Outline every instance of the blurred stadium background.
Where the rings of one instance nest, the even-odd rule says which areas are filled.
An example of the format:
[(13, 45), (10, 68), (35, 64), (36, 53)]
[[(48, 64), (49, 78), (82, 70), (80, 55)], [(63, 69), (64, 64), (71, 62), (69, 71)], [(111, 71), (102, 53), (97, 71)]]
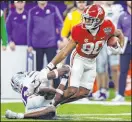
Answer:
[[(80, 100), (76, 102), (68, 104), (62, 106), (57, 109), (58, 119), (59, 120), (77, 120), (82, 121), (80, 120), (89, 121), (131, 121), (131, 89), (131, 76), (132, 78), (131, 71), (131, 64), (130, 62), (129, 69), (126, 81), (125, 96), (125, 101), (123, 102), (114, 102), (110, 101), (115, 97), (115, 91), (114, 87), (115, 85), (111, 78), (109, 82), (109, 98), (103, 101), (90, 100), (88, 97), (85, 99)], [(36, 61), (36, 53), (35, 49), (32, 53), (27, 52), (28, 47), (27, 43), (25, 44), (16, 44), (16, 45), (14, 52), (11, 48), (11, 45), (9, 44), (9, 40), (7, 40), (7, 45), (5, 45), (6, 49), (1, 46), (1, 99), (1, 116), (3, 121), (7, 121), (8, 120), (4, 118), (4, 116), (6, 109), (10, 109), (17, 112), (24, 112), (24, 107), (20, 95), (13, 91), (10, 85), (10, 81), (13, 74), (20, 71), (28, 71), (37, 70)], [(48, 1), (48, 4), (52, 4), (58, 7), (60, 13), (63, 20), (64, 21), (66, 16), (68, 12), (76, 10), (75, 1)], [(1, 10), (3, 10), (5, 22), (5, 25), (10, 12), (11, 12), (15, 11), (14, 1), (2, 1), (0, 2), (1, 6)], [(37, 1), (27, 1), (25, 5), (25, 10), (28, 12), (34, 7), (37, 5)], [(114, 4), (120, 4), (123, 8), (125, 12), (127, 9), (125, 1), (115, 1)], [(61, 36), (60, 32), (56, 34), (56, 43), (61, 40)], [(97, 80), (96, 80), (94, 86), (94, 88), (93, 93), (94, 93), (99, 89), (98, 87)], [(43, 67), (48, 63), (46, 55), (44, 55), (43, 62)], [(57, 84), (51, 83), (51, 85), (56, 88)], [(88, 1), (89, 5), (93, 3), (93, 1)], [(7, 37), (8, 39), (8, 35), (7, 33)], [(14, 121), (16, 120), (12, 120), (10, 121)], [(120, 63), (119, 66), (120, 68)]]

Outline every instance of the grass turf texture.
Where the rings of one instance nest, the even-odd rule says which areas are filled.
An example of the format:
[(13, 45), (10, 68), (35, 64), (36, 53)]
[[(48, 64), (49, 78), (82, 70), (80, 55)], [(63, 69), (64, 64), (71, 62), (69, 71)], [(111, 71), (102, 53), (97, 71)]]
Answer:
[[(130, 105), (112, 106), (97, 105), (91, 104), (92, 105), (86, 104), (66, 104), (57, 108), (57, 121), (60, 120), (76, 120), (82, 121), (80, 120), (91, 121), (97, 121), (95, 120), (101, 121), (105, 120), (112, 121), (130, 121), (131, 119), (131, 107)], [(8, 109), (8, 108), (16, 112), (24, 112), (24, 107), (22, 103), (2, 103), (1, 110), (2, 108), (1, 113), (2, 111), (1, 115), (4, 116), (5, 114), (6, 109)], [(28, 121), (25, 119), (26, 120), (22, 120), (16, 119), (18, 120), (13, 119), (9, 120), (12, 121)], [(2, 118), (2, 121), (6, 121), (10, 119)], [(35, 120), (31, 120), (29, 121), (33, 121)], [(53, 121), (55, 121), (54, 119)]]
[[(57, 120), (52, 120), (55, 121), (131, 121), (131, 106), (129, 105), (110, 105), (110, 106), (103, 104), (105, 105), (89, 104), (64, 104), (66, 105), (59, 106), (57, 109)], [(23, 119), (25, 120), (15, 119), (10, 119), (10, 120), (3, 117), (5, 114), (6, 109), (9, 109), (16, 112), (25, 112), (23, 103), (1, 103), (1, 121), (42, 121), (40, 120), (29, 120)], [(112, 89), (110, 92), (110, 98), (106, 101), (110, 101), (114, 96), (114, 92)], [(131, 97), (126, 97), (126, 101), (131, 101)], [(44, 121), (48, 121), (46, 120), (41, 120)]]

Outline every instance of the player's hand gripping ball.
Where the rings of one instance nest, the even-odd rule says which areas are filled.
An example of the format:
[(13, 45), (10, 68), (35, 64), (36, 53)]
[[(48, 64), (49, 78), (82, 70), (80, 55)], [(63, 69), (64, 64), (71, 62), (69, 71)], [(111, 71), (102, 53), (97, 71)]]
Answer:
[(113, 36), (107, 41), (107, 45), (111, 47), (115, 47), (113, 48), (117, 47), (117, 42), (119, 42), (120, 41), (118, 37), (114, 36)]

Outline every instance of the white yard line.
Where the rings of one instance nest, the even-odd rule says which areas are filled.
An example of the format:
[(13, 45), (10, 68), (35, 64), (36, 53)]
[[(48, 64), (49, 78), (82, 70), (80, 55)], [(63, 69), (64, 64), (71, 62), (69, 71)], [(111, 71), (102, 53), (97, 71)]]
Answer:
[(124, 119), (120, 118), (110, 118), (112, 117), (107, 118), (101, 117), (102, 118), (98, 117), (85, 117), (85, 119), (87, 119), (100, 120), (106, 121), (109, 120), (107, 121), (114, 120), (116, 121), (117, 119), (119, 121), (120, 119), (120, 121)]
[[(119, 118), (115, 117), (117, 118), (109, 117), (108, 116), (116, 116), (118, 115), (122, 116), (131, 115), (131, 113), (119, 113), (121, 114), (118, 113), (116, 114), (59, 114), (57, 118), (57, 120), (80, 120), (84, 119), (82, 120), (87, 119), (101, 120), (105, 121), (103, 120), (107, 121), (105, 120), (116, 120), (114, 121), (118, 120), (119, 122), (119, 120), (123, 120), (123, 118)], [(5, 118), (5, 116), (0, 116), (3, 118)], [(108, 117), (106, 118), (107, 117), (103, 117), (103, 116), (107, 116)], [(69, 118), (71, 117), (76, 117), (74, 118)], [(82, 117), (84, 118), (81, 118)]]
[[(86, 116), (117, 116), (121, 115), (122, 116), (131, 115), (131, 113), (120, 113), (110, 114), (106, 114), (102, 113), (104, 114), (58, 114), (58, 116), (64, 117), (68, 116), (66, 117), (70, 117), (71, 115), (71, 117), (78, 116), (79, 117), (84, 116), (88, 117)], [(5, 118), (5, 116), (0, 116), (3, 118)]]
[(106, 114), (102, 113), (104, 114), (58, 114), (61, 116), (116, 116), (121, 115), (122, 116), (131, 115), (131, 113), (120, 113), (110, 114)]

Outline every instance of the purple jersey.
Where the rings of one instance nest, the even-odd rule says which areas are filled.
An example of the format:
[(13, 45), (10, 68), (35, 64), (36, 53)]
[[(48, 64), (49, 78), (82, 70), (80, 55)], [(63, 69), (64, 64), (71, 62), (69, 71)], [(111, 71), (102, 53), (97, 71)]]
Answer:
[(49, 4), (47, 4), (43, 11), (38, 5), (30, 10), (29, 12), (28, 25), (28, 31), (27, 35), (28, 39), (27, 38), (28, 44), (28, 46), (31, 46), (37, 48), (45, 48), (50, 47), (57, 46), (57, 38), (56, 29), (57, 27), (60, 31), (61, 30), (63, 23), (63, 21), (59, 11), (57, 7), (53, 5)]
[(131, 41), (131, 21), (132, 15), (130, 15), (126, 10), (120, 17), (119, 19), (117, 28), (122, 30), (122, 31), (124, 35), (124, 36), (128, 37), (128, 40)]
[(37, 76), (39, 72), (35, 71), (30, 71), (32, 72), (28, 72), (26, 77), (23, 79), (19, 79), (22, 80), (23, 83), (23, 87), (21, 92), (22, 100), (25, 106), (26, 106), (28, 97), (26, 94), (26, 93), (29, 88), (30, 87), (32, 87), (30, 85), (32, 82), (36, 82), (34, 80), (36, 76)]
[(12, 11), (11, 13), (11, 10), (6, 20), (7, 31), (8, 35), (9, 42), (11, 41), (15, 42), (16, 45), (27, 45), (27, 22), (28, 16), (26, 11), (25, 10), (22, 14), (18, 14), (16, 11)]

